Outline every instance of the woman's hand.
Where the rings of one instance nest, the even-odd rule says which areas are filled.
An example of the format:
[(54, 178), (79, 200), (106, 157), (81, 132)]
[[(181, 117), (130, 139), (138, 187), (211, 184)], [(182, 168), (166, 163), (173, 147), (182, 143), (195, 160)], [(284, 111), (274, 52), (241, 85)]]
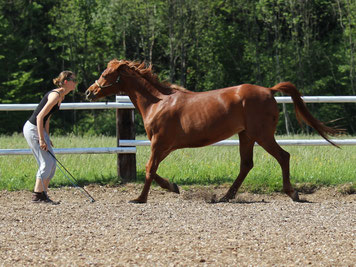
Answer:
[(44, 140), (40, 139), (39, 141), (40, 147), (42, 150), (47, 151), (48, 149), (46, 142)]

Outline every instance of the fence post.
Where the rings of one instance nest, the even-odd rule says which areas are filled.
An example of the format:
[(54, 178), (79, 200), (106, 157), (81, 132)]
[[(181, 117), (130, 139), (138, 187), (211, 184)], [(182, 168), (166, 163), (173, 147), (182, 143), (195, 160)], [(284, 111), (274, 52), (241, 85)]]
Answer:
[[(134, 113), (134, 109), (116, 109), (116, 124), (117, 146), (120, 147), (119, 139), (135, 140), (135, 134)], [(136, 154), (117, 154), (117, 169), (118, 175), (124, 183), (136, 181)]]

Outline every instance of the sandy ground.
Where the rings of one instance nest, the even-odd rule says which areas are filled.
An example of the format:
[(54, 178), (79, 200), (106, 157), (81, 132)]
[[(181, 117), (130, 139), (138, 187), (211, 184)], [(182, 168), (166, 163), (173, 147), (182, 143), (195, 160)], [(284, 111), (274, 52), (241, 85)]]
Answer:
[(129, 200), (137, 196), (141, 189), (142, 185), (129, 184), (121, 187), (111, 187), (90, 186), (85, 188), (98, 200), (92, 204), (78, 189), (68, 188), (54, 189), (49, 192), (53, 200), (61, 201), (60, 205), (36, 204), (30, 203), (31, 193), (27, 191), (14, 192), (0, 191), (0, 266), (273, 266), (356, 266), (356, 194), (346, 195), (340, 193), (335, 189), (323, 189), (311, 194), (300, 196), (309, 202), (295, 203), (283, 194), (261, 195), (240, 193), (236, 199), (229, 203), (210, 204), (211, 195), (223, 196), (227, 188), (196, 187), (183, 190), (180, 195), (166, 192), (156, 187), (151, 190), (148, 204), (129, 204)]

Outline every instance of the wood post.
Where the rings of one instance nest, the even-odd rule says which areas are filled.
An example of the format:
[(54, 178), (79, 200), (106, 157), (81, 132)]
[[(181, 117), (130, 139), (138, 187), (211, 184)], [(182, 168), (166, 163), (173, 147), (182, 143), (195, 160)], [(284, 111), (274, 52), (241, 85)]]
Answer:
[[(119, 139), (135, 140), (135, 134), (134, 113), (134, 109), (116, 109), (116, 125), (117, 145), (119, 147)], [(132, 182), (136, 180), (136, 154), (117, 154), (117, 168), (118, 176), (121, 177), (123, 183)]]

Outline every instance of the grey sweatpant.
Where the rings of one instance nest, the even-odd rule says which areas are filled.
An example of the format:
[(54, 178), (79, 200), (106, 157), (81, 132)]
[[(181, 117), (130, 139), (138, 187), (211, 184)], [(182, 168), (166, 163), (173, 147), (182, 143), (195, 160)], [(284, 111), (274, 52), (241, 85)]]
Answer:
[[(37, 179), (52, 179), (55, 173), (56, 167), (56, 163), (54, 158), (50, 154), (50, 153), (41, 149), (39, 143), (39, 138), (38, 134), (37, 127), (30, 122), (28, 120), (23, 127), (23, 133), (27, 142), (31, 149), (37, 161), (39, 167), (36, 176)], [(54, 156), (53, 148), (51, 146), (50, 140), (48, 134), (44, 130), (44, 137), (48, 148)]]

